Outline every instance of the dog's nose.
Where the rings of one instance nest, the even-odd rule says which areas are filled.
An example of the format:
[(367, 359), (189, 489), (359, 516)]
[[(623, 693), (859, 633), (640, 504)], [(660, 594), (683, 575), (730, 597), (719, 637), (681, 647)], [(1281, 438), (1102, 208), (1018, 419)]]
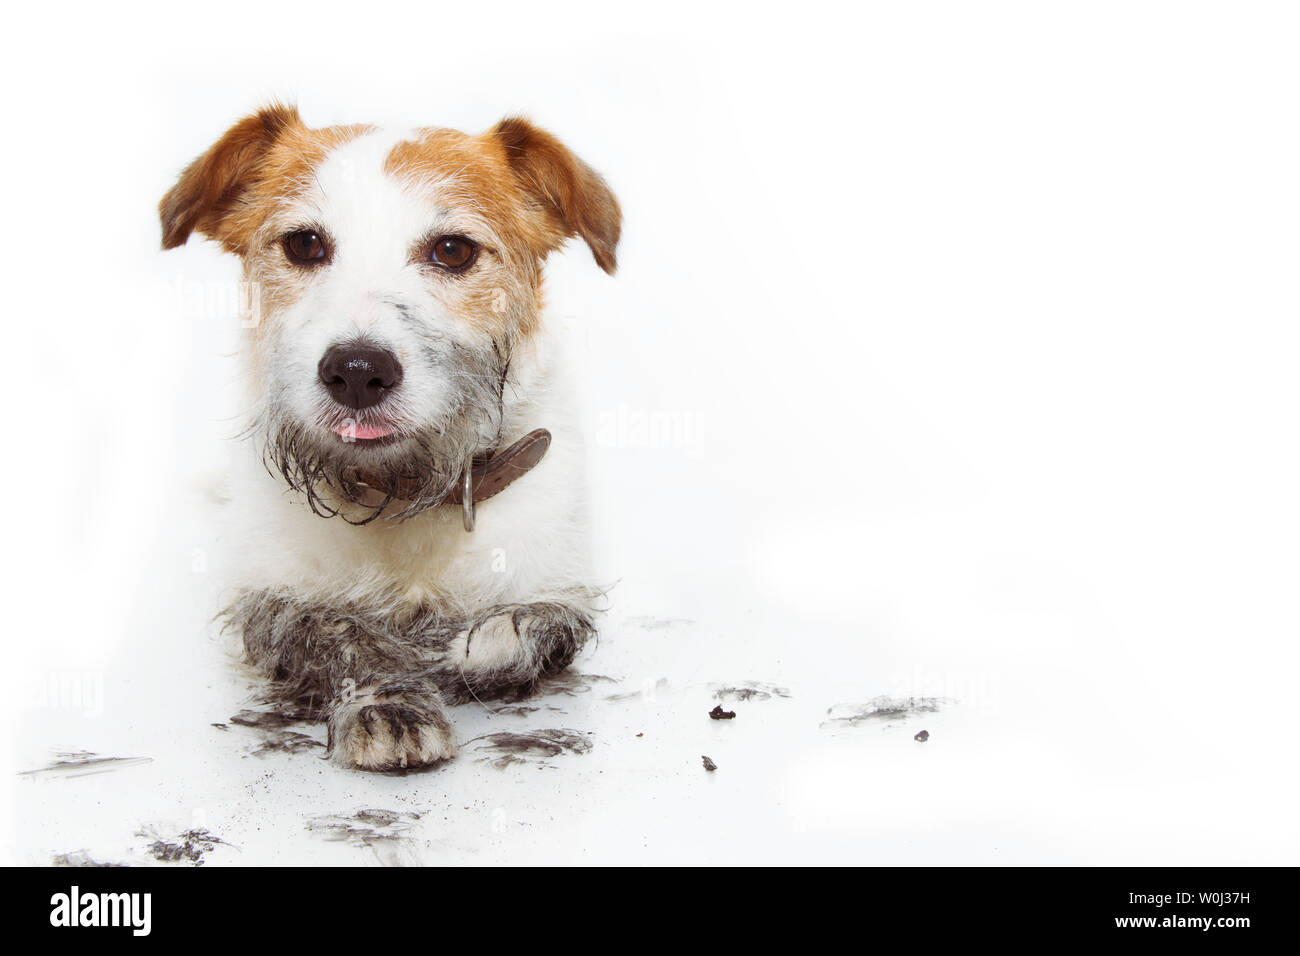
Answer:
[(332, 347), (324, 354), (318, 368), (319, 378), (337, 402), (352, 408), (360, 409), (376, 405), (401, 381), (402, 368), (394, 354), (386, 349), (368, 345), (352, 344)]

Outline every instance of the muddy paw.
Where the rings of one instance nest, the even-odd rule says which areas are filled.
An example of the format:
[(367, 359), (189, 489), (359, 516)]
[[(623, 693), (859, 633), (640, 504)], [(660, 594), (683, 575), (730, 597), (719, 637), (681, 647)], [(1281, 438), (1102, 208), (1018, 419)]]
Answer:
[(571, 663), (578, 651), (594, 632), (589, 618), (580, 612), (559, 604), (535, 603), (494, 610), (478, 620), (468, 631), (459, 635), (452, 645), (453, 659), (462, 659), (466, 667), (475, 670), (517, 670), (523, 680), (558, 672)]
[(370, 771), (390, 771), (422, 767), (455, 757), (457, 748), (450, 726), (441, 713), (425, 707), (395, 701), (362, 700), (339, 704), (332, 713), (329, 722), (329, 758), (339, 766)]

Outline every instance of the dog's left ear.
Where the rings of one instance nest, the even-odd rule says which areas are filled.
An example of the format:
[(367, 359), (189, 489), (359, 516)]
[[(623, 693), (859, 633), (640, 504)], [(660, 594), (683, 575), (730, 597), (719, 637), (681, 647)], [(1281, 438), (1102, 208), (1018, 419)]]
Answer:
[(621, 230), (621, 213), (617, 200), (601, 176), (567, 149), (558, 139), (521, 118), (506, 118), (499, 123), (488, 133), (504, 146), (512, 171), (526, 192), (548, 209), (561, 227), (563, 236), (580, 236), (589, 246), (598, 265), (607, 273), (614, 274), (617, 265), (615, 252)]

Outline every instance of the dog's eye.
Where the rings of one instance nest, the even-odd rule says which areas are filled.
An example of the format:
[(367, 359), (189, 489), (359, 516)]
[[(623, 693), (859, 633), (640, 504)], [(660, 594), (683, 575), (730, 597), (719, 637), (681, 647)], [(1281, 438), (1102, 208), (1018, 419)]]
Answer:
[(459, 272), (468, 269), (477, 256), (478, 246), (466, 237), (450, 235), (437, 237), (431, 245), (429, 256), (430, 261), (448, 271)]
[(324, 260), (327, 253), (325, 243), (321, 236), (313, 230), (301, 230), (287, 235), (283, 241), (285, 252), (290, 260), (302, 265), (314, 265)]

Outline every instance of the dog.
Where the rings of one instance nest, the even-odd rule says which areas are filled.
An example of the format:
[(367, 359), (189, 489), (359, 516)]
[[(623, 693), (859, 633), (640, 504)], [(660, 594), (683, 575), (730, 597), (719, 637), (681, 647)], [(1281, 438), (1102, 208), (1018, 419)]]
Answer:
[(594, 584), (587, 538), (582, 439), (559, 346), (543, 315), (542, 277), (545, 259), (572, 237), (584, 240), (601, 270), (615, 273), (621, 207), (603, 178), (552, 135), (522, 118), (507, 118), (479, 136), (437, 127), (395, 131), (364, 125), (308, 128), (292, 106), (274, 103), (237, 123), (184, 171), (159, 205), (164, 250), (182, 245), (196, 232), (242, 260), (248, 454), (236, 456), (226, 526), (242, 548), (221, 618), (241, 634), (245, 659), (268, 679), (268, 701), (301, 709), (328, 725), (328, 757), (341, 766), (371, 771), (399, 771), (438, 764), (458, 751), (447, 710), (450, 705), (522, 696), (568, 664), (593, 635), (602, 589)]

